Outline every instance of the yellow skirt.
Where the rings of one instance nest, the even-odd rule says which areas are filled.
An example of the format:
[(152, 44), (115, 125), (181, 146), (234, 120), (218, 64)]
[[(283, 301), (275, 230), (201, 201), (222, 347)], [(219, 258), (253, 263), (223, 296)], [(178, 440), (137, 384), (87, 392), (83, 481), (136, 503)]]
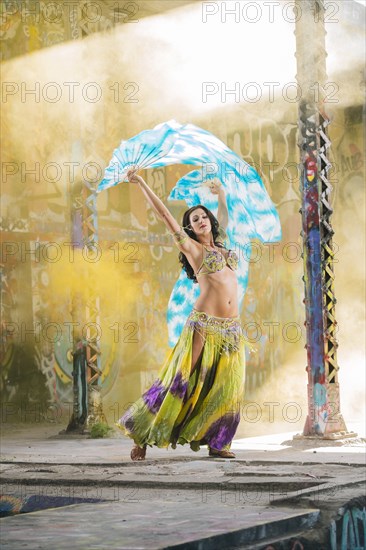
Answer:
[[(188, 318), (176, 344), (167, 357), (153, 384), (124, 414), (116, 424), (130, 438), (141, 447), (145, 445), (168, 448), (170, 443), (175, 450), (177, 443), (183, 445), (189, 443), (192, 450), (198, 451), (201, 445), (207, 445), (214, 450), (228, 450), (239, 424), (241, 407), (243, 401), (245, 376), (245, 358), (244, 335), (239, 316), (227, 318), (217, 317), (193, 309)], [(196, 329), (203, 341), (203, 347), (195, 369), (191, 372), (193, 334)]]

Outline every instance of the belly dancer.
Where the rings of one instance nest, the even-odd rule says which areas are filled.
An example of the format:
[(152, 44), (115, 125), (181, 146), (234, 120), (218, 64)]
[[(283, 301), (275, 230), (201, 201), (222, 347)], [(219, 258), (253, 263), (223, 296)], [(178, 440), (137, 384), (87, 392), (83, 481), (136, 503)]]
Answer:
[(151, 206), (170, 232), (179, 251), (179, 259), (188, 277), (200, 286), (200, 293), (186, 322), (178, 340), (161, 367), (153, 384), (123, 415), (116, 424), (134, 443), (130, 456), (132, 460), (145, 460), (147, 445), (175, 449), (177, 444), (189, 444), (192, 451), (198, 451), (201, 445), (207, 445), (210, 457), (235, 458), (235, 454), (230, 450), (232, 440), (238, 427), (244, 391), (245, 369), (244, 336), (238, 309), (236, 269), (238, 265), (238, 258), (235, 251), (226, 249), (225, 245), (228, 216), (224, 187), (216, 180), (210, 183), (211, 192), (218, 195), (218, 207), (217, 218), (203, 205), (197, 205), (186, 210), (181, 226), (167, 208), (134, 169), (128, 172), (129, 181), (139, 186)]

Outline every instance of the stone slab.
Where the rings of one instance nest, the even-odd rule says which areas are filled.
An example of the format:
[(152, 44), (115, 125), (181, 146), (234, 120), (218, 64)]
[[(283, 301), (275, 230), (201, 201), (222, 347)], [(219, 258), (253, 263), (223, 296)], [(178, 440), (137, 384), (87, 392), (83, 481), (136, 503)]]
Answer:
[(219, 506), (207, 504), (195, 505), (193, 509), (191, 503), (176, 503), (160, 501), (155, 501), (153, 505), (148, 502), (81, 504), (10, 517), (0, 520), (2, 549), (19, 548), (30, 550), (38, 549), (77, 550), (81, 549), (156, 550), (174, 548), (209, 550), (224, 548), (230, 545), (253, 542), (293, 530), (310, 528), (318, 521), (319, 510), (315, 509), (271, 508), (264, 508), (241, 507), (234, 509), (223, 504)]

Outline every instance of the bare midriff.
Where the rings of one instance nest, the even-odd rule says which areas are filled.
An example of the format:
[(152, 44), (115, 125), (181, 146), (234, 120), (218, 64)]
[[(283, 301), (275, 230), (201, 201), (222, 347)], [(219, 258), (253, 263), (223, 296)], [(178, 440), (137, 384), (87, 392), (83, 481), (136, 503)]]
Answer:
[(210, 315), (221, 317), (234, 317), (239, 315), (238, 309), (237, 290), (237, 275), (229, 266), (225, 266), (223, 270), (207, 274), (202, 274), (198, 279), (198, 283), (200, 287), (200, 294), (193, 307), (197, 310), (205, 312)]

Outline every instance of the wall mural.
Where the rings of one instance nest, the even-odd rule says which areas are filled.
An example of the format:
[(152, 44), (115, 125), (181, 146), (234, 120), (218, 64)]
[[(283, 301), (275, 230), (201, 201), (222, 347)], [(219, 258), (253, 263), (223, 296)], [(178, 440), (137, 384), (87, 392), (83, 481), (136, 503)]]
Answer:
[[(105, 166), (110, 156), (110, 144), (138, 131), (128, 104), (117, 109), (110, 96), (93, 118), (93, 106), (70, 126), (61, 102), (56, 113), (45, 100), (30, 108), (31, 126), (37, 128), (37, 139), (30, 149), (26, 147), (24, 115), (11, 100), (2, 118), (3, 156), (7, 171), (3, 187), (1, 225), (7, 247), (1, 260), (2, 284), (1, 390), (5, 414), (20, 421), (23, 407), (36, 403), (41, 414), (51, 420), (58, 410), (72, 403), (72, 332), (70, 307), (73, 289), (77, 289), (77, 266), (70, 263), (66, 254), (71, 233), (71, 203), (78, 199), (83, 175), (80, 164)], [(288, 354), (302, 349), (305, 341), (301, 246), (300, 233), (301, 227), (297, 138), (297, 105), (276, 120), (240, 114), (222, 136), (222, 113), (213, 114), (207, 119), (190, 121), (218, 135), (232, 149), (258, 170), (281, 217), (283, 241), (272, 247), (253, 247), (259, 260), (251, 262), (248, 288), (241, 314), (247, 333), (247, 398), (251, 398), (275, 369), (280, 369)], [(137, 372), (143, 373), (141, 385), (146, 387), (152, 381), (168, 350), (165, 313), (171, 289), (180, 271), (178, 252), (166, 230), (135, 189), (124, 183), (106, 191), (98, 204), (99, 243), (106, 263), (98, 264), (104, 279), (107, 272), (114, 285), (101, 284), (100, 291), (102, 341), (103, 393), (106, 400), (120, 393), (126, 401), (131, 397), (124, 390), (127, 377)], [(347, 227), (350, 211), (363, 228), (364, 221), (357, 208), (357, 197), (362, 197), (363, 165), (362, 107), (355, 106), (344, 111), (335, 111), (336, 124), (330, 126), (335, 168), (333, 196), (335, 243), (347, 247)], [(108, 11), (93, 27), (90, 9), (84, 10), (80, 1), (70, 25), (60, 21), (36, 23), (33, 16), (11, 11), (11, 2), (5, 2), (9, 11), (5, 24), (0, 30), (4, 46), (3, 60), (9, 60), (44, 47), (81, 37), (113, 25), (114, 12)], [(165, 201), (175, 183), (190, 167), (171, 167), (149, 170), (144, 176), (157, 194)], [(36, 332), (24, 341), (21, 324), (25, 319), (29, 330), (33, 326), (46, 327), (38, 342)], [(166, 203), (174, 215), (180, 220), (186, 205)], [(55, 158), (63, 170), (60, 180), (53, 176)], [(33, 174), (23, 175), (21, 165), (23, 161), (33, 169)], [(65, 163), (79, 163), (74, 172), (65, 169)], [(93, 75), (93, 66), (85, 68), (84, 78)], [(34, 68), (30, 67), (23, 78), (31, 78)], [(6, 76), (15, 80), (8, 65)], [(58, 261), (53, 260), (61, 249), (62, 255)], [(24, 253), (30, 248), (36, 252), (32, 255)], [(54, 140), (55, 127), (59, 140)], [(30, 372), (25, 375), (24, 364)], [(37, 175), (37, 161), (41, 169)]]

